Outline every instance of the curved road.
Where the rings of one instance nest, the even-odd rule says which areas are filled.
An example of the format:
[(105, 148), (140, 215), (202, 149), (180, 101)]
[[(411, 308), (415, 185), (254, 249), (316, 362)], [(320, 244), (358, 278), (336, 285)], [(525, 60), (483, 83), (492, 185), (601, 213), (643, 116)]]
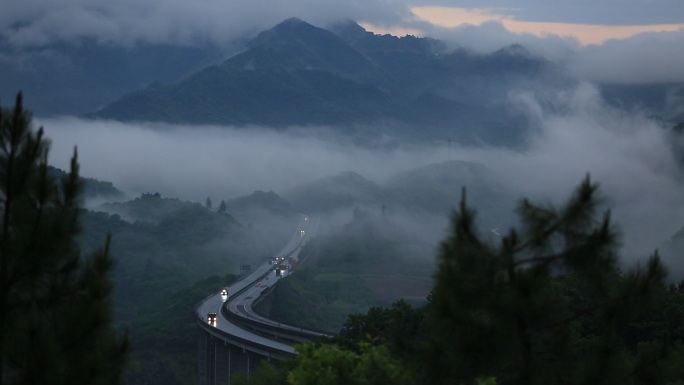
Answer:
[[(310, 332), (297, 327), (281, 324), (256, 314), (252, 309), (252, 304), (266, 288), (276, 283), (281, 278), (276, 276), (275, 271), (276, 266), (270, 261), (266, 261), (237, 282), (228, 287), (229, 293), (229, 298), (222, 297), (219, 291), (204, 299), (196, 308), (196, 316), (205, 323), (208, 312), (216, 312), (217, 318), (216, 329), (254, 346), (290, 355), (296, 354), (294, 347), (290, 344), (261, 336), (239, 326), (223, 316), (221, 309), (225, 300), (228, 311), (245, 318), (276, 327), (284, 332), (289, 330), (310, 333), (312, 337), (325, 335), (320, 333)], [(284, 259), (280, 264), (290, 265), (298, 260), (301, 248), (316, 230), (316, 224), (306, 216), (302, 216), (296, 232), (286, 245), (274, 258)], [(289, 268), (286, 274), (290, 272)]]

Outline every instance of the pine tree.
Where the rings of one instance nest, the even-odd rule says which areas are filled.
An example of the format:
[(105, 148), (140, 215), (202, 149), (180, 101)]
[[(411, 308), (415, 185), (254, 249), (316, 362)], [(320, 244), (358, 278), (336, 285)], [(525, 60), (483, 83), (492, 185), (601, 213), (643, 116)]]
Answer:
[(212, 209), (212, 200), (208, 197), (207, 196), (205, 203), (205, 207), (210, 210)]
[(220, 203), (218, 210), (218, 213), (225, 213), (227, 209), (227, 206), (224, 200), (223, 199)]
[(119, 384), (128, 347), (127, 337), (119, 335), (112, 326), (111, 285), (109, 277), (114, 262), (108, 253), (109, 238), (102, 250), (87, 258), (81, 256), (75, 237), (79, 234), (80, 190), (76, 150), (71, 161), (71, 172), (61, 181), (52, 180), (47, 171), (48, 142), (43, 136), (43, 129), (33, 132), (29, 113), (23, 109), (21, 93), (13, 110), (0, 109), (0, 342), (0, 384)]
[(630, 346), (624, 337), (634, 313), (648, 308), (651, 297), (663, 287), (665, 272), (656, 254), (649, 261), (645, 270), (638, 268), (627, 274), (620, 273), (617, 263), (617, 234), (611, 225), (609, 212), (598, 218), (597, 186), (587, 177), (564, 207), (537, 206), (524, 199), (518, 208), (523, 231), (511, 229), (498, 246), (487, 243), (478, 236), (474, 226), (475, 212), (466, 205), (465, 191), (458, 211), (452, 216), (452, 233), (441, 245), (436, 282), (428, 308), (428, 316), (432, 338), (423, 354), (426, 379), (429, 383), (472, 384), (486, 378), (495, 378), (502, 384), (590, 384), (641, 383), (638, 378), (667, 378), (662, 368), (668, 353), (664, 346), (654, 347), (643, 355), (643, 346)]

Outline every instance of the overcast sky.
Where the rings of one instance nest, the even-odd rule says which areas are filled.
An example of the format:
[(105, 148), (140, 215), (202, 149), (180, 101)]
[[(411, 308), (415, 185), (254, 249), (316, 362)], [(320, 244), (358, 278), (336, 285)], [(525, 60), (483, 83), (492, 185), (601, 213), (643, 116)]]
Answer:
[(333, 2), (310, 0), (265, 0), (253, 1), (231, 0), (204, 0), (191, 2), (182, 0), (125, 0), (113, 1), (89, 0), (5, 0), (0, 15), (0, 32), (17, 44), (40, 44), (53, 39), (67, 39), (79, 36), (95, 36), (103, 40), (115, 41), (154, 40), (230, 39), (233, 35), (254, 29), (260, 30), (289, 17), (296, 16), (315, 23), (325, 23), (335, 19), (348, 18), (381, 28), (422, 30), (418, 20), (453, 28), (467, 24), (479, 24), (488, 20), (503, 22), (511, 30), (532, 32), (538, 35), (541, 31), (573, 34), (572, 28), (579, 30), (588, 26), (620, 29), (624, 35), (641, 31), (681, 28), (684, 24), (684, 0), (579, 0), (573, 1), (547, 0), (341, 0)]
[[(195, 1), (173, 0), (120, 0), (116, 1), (96, 0), (5, 0), (0, 15), (0, 31), (17, 44), (39, 44), (52, 39), (91, 35), (106, 40), (143, 40), (230, 39), (233, 34), (254, 29), (262, 29), (288, 17), (297, 16), (315, 23), (322, 23), (341, 18), (348, 18), (385, 28), (406, 28), (421, 29), (418, 20), (457, 27), (466, 23), (477, 24), (487, 20), (494, 20), (518, 23), (515, 29), (539, 32), (538, 24), (543, 24), (549, 32), (553, 32), (553, 24), (574, 25), (578, 30), (583, 25), (619, 27), (637, 27), (660, 31), (667, 25), (669, 29), (684, 26), (684, 1), (679, 0), (461, 0), (339, 0), (334, 2), (313, 0), (260, 0), (256, 1), (234, 0), (207, 0)], [(438, 7), (440, 12), (428, 12)]]
[(521, 43), (537, 54), (560, 61), (586, 80), (595, 81), (607, 80), (623, 82), (684, 81), (684, 0), (376, 0), (343, 0), (331, 1), (309, 0), (143, 0), (4, 0), (0, 15), (0, 36), (18, 47), (37, 47), (56, 41), (71, 42), (83, 37), (90, 37), (109, 44), (132, 44), (139, 42), (190, 44), (209, 42), (228, 45), (239, 37), (249, 37), (290, 17), (298, 17), (315, 25), (324, 26), (333, 21), (350, 18), (376, 33), (408, 34), (436, 37), (457, 46), (487, 52), (515, 43)]
[(667, 24), (681, 24), (684, 20), (684, 3), (680, 0), (575, 0), (571, 1), (561, 0), (417, 0), (405, 0), (409, 6), (435, 6), (490, 10), (503, 14), (507, 14), (519, 21), (606, 25), (644, 25)]

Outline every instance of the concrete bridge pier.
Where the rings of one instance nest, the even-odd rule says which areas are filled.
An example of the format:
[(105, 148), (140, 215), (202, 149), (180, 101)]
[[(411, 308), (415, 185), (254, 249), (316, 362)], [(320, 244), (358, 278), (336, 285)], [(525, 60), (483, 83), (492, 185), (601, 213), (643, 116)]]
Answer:
[(231, 385), (232, 381), (235, 377), (240, 375), (248, 377), (257, 370), (264, 361), (269, 362), (270, 358), (247, 350), (242, 347), (235, 346), (206, 332), (201, 330), (199, 337), (199, 350), (198, 354), (199, 382), (200, 385)]

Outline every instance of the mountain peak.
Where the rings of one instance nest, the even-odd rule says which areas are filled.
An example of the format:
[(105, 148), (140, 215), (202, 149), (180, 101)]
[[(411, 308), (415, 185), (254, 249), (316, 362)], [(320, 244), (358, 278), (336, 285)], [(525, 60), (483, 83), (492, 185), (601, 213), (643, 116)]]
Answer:
[(326, 31), (310, 24), (298, 18), (294, 17), (285, 20), (271, 28), (258, 34), (256, 38), (250, 43), (252, 47), (270, 42), (274, 40), (279, 40), (305, 37), (319, 34)]
[(508, 46), (502, 48), (494, 52), (495, 55), (518, 57), (530, 58), (532, 55), (524, 46), (518, 43), (515, 43)]
[(291, 17), (279, 23), (272, 28), (274, 30), (281, 31), (285, 29), (299, 28), (306, 27), (317, 28), (312, 25), (297, 17)]
[(290, 18), (259, 34), (248, 45), (248, 50), (227, 60), (223, 66), (239, 70), (246, 69), (261, 70), (274, 69), (327, 71), (336, 75), (356, 79), (361, 78), (366, 79), (372, 77), (373, 66), (365, 57), (355, 50), (346, 42), (331, 31), (314, 26), (298, 18)]

